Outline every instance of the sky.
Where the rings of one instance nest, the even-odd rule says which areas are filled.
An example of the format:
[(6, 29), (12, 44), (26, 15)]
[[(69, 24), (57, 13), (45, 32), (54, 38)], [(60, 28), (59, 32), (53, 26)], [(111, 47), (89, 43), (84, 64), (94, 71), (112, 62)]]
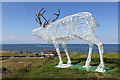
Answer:
[(118, 2), (120, 0), (0, 0), (3, 2)]
[[(46, 11), (44, 14), (44, 16), (48, 19), (49, 17), (53, 18), (56, 17), (52, 14), (55, 13), (59, 12), (58, 11), (57, 9), (60, 9), (61, 13), (59, 18), (56, 20), (58, 20), (67, 16), (80, 12), (88, 12), (92, 13), (95, 19), (100, 25), (100, 27), (96, 27), (95, 29), (95, 33), (97, 36), (103, 43), (108, 44), (117, 44), (118, 42), (118, 3), (116, 2), (2, 2), (2, 43), (5, 44), (44, 44), (48, 43), (43, 41), (37, 37), (32, 35), (32, 30), (39, 27), (39, 25), (35, 20), (36, 15), (42, 7), (44, 7)], [(73, 39), (75, 40), (71, 40), (66, 43), (70, 44), (82, 44), (87, 43), (77, 38)]]

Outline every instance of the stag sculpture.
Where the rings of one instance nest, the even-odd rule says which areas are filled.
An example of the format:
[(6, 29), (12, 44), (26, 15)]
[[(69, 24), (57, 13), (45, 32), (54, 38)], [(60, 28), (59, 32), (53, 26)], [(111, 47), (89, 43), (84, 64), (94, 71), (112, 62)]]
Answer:
[[(35, 17), (35, 19), (40, 25), (41, 26), (37, 28), (33, 30), (32, 29), (32, 34), (36, 36), (49, 43), (53, 43), (57, 52), (58, 56), (60, 61), (57, 67), (62, 67), (60, 68), (67, 67), (71, 66), (71, 60), (68, 54), (68, 52), (66, 44), (67, 41), (70, 40), (74, 39), (76, 37), (87, 42), (88, 42), (89, 46), (89, 49), (88, 58), (87, 58), (85, 66), (82, 67), (87, 68), (92, 67), (90, 66), (91, 56), (94, 43), (95, 44), (97, 45), (99, 50), (100, 56), (100, 61), (101, 61), (99, 65), (96, 70), (96, 71), (101, 72), (105, 72), (103, 58), (103, 51), (104, 53), (103, 47), (103, 43), (98, 39), (94, 33), (94, 28), (99, 25), (95, 20), (92, 14), (88, 12), (82, 12), (68, 16), (58, 20), (55, 23), (55, 20), (59, 17), (60, 13), (60, 11), (58, 8), (59, 13), (53, 15), (57, 15), (57, 17), (51, 21), (46, 19), (43, 15), (45, 11), (44, 10), (41, 14), (41, 11), (45, 8), (42, 8), (39, 12), (37, 16), (37, 20)], [(59, 47), (59, 43), (61, 43), (67, 56), (68, 60), (67, 64), (66, 65), (64, 64), (63, 63), (61, 56)], [(43, 23), (42, 25), (41, 18), (45, 20), (44, 25)], [(47, 28), (46, 26), (47, 24)]]

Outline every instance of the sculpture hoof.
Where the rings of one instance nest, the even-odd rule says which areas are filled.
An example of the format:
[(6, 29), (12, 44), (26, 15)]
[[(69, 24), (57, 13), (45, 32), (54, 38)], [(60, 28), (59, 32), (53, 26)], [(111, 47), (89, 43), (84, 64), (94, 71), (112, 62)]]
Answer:
[(83, 66), (83, 68), (90, 68), (92, 66), (85, 66), (87, 65)]
[(71, 63), (67, 63), (67, 65), (73, 65)]
[(106, 70), (102, 68), (98, 68), (94, 71), (100, 72), (104, 72), (102, 73), (106, 72)]
[(64, 64), (60, 65), (56, 66), (56, 67), (61, 68), (66, 68), (72, 66), (71, 64)]

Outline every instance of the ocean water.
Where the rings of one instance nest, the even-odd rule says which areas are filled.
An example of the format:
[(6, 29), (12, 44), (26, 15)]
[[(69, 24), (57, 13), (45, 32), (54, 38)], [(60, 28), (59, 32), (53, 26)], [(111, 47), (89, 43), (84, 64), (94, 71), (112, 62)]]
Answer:
[[(2, 50), (5, 51), (21, 52), (28, 52), (35, 53), (39, 53), (43, 50), (55, 50), (54, 45), (52, 44), (2, 44)], [(88, 53), (89, 49), (89, 48), (88, 44), (67, 44), (68, 52), (73, 53)], [(104, 51), (105, 53), (112, 52), (118, 52), (118, 44), (104, 44), (103, 48), (104, 46)], [(98, 53), (98, 47), (95, 45), (94, 44), (93, 53)], [(64, 51), (64, 50), (60, 44), (59, 46), (60, 50), (63, 51)]]

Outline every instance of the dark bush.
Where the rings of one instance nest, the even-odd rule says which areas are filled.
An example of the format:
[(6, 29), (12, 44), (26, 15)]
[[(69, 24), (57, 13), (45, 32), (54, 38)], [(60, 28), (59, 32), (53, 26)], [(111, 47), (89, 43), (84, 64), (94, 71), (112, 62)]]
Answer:
[(2, 72), (3, 74), (6, 70), (7, 72), (7, 68), (3, 67), (2, 68)]

